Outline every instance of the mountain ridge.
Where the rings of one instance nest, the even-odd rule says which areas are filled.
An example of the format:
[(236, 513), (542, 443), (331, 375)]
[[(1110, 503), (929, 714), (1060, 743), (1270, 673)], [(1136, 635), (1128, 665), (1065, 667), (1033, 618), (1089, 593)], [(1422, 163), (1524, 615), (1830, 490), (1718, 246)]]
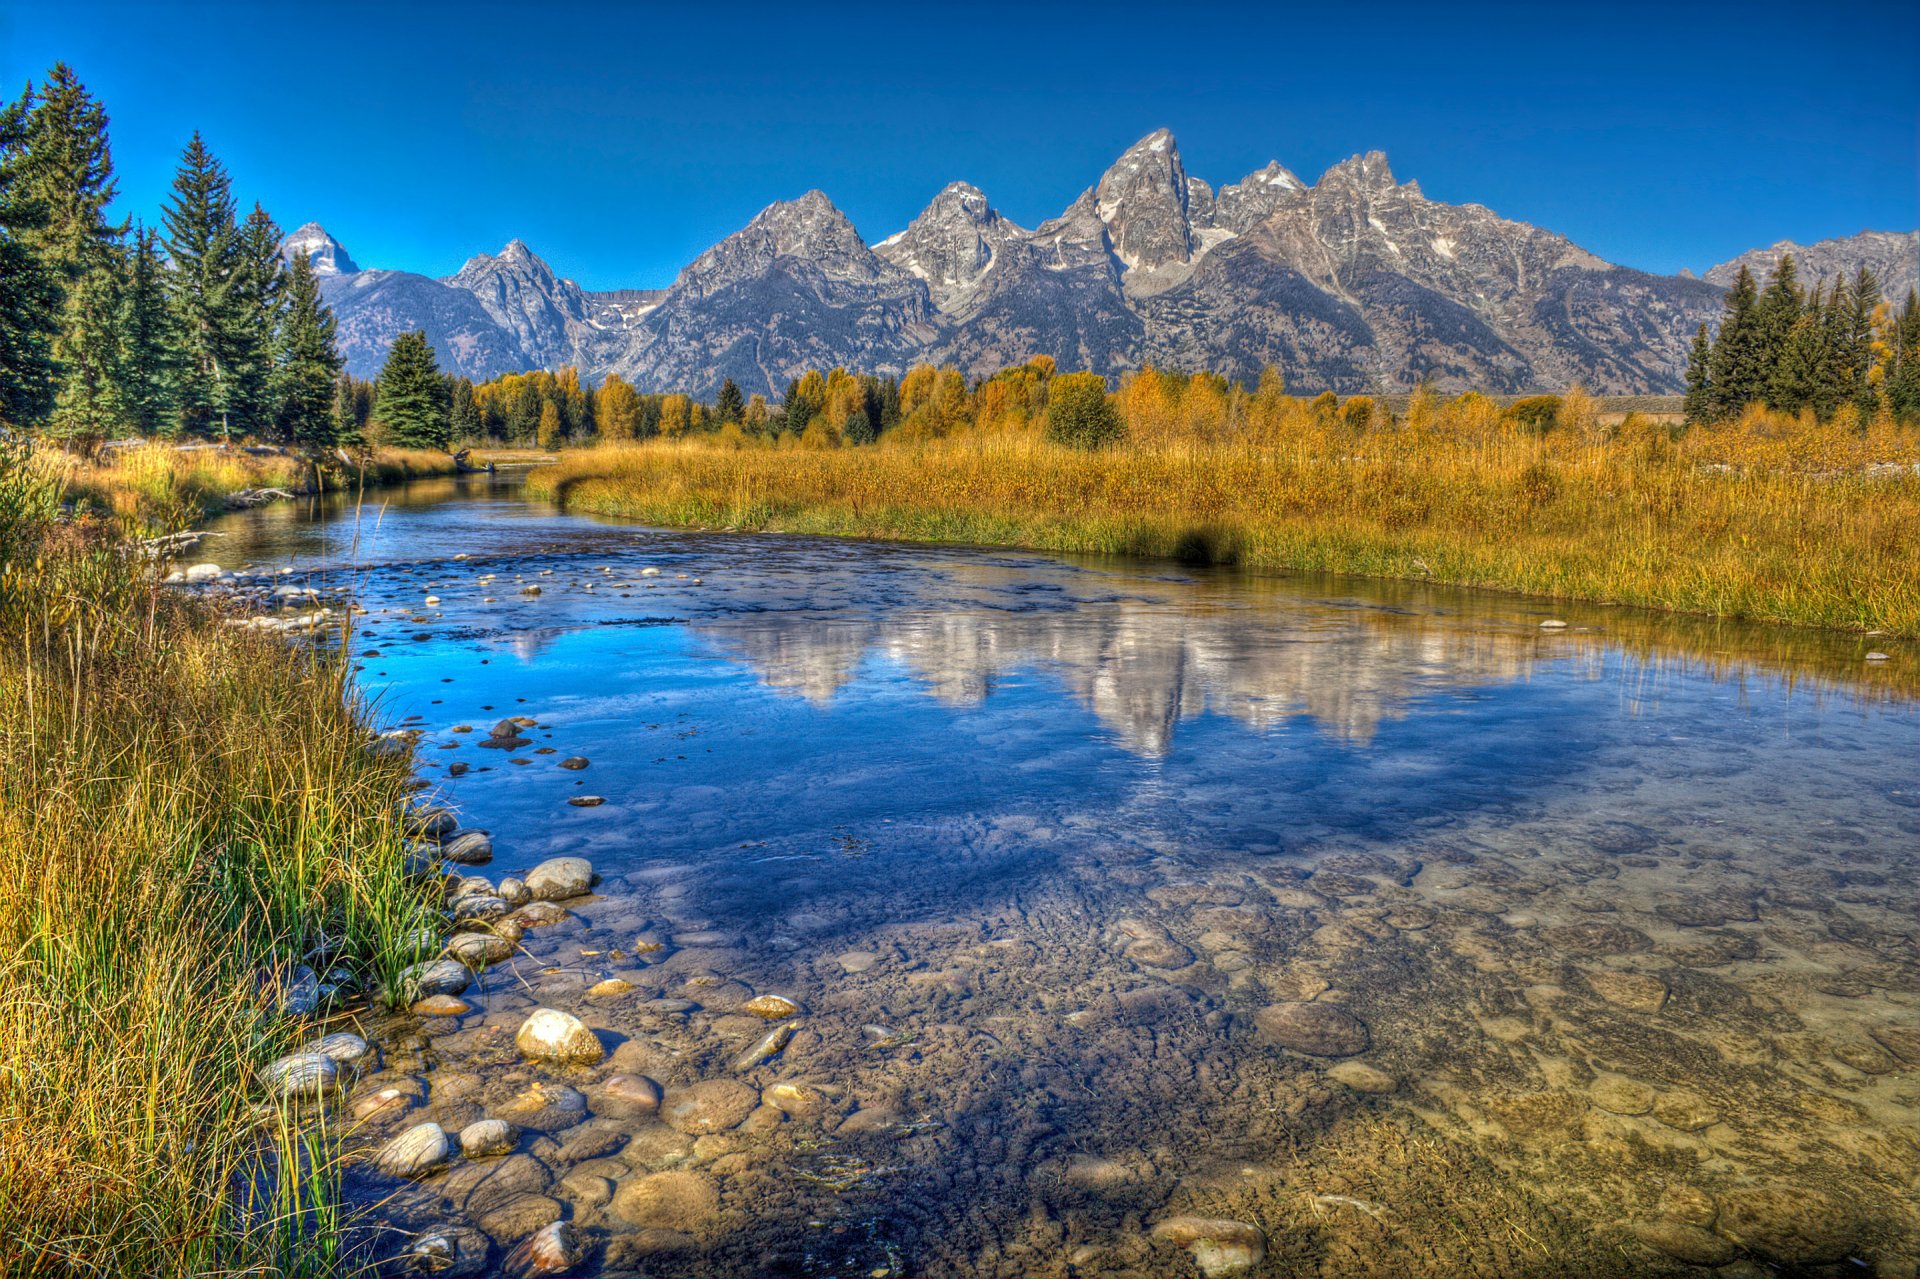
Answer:
[(647, 389), (710, 396), (723, 378), (774, 396), (802, 370), (840, 365), (895, 376), (918, 362), (949, 363), (976, 377), (1041, 354), (1113, 379), (1147, 364), (1212, 370), (1249, 381), (1274, 363), (1297, 391), (1396, 392), (1427, 380), (1443, 391), (1558, 389), (1579, 380), (1598, 393), (1639, 394), (1677, 391), (1694, 327), (1718, 318), (1725, 284), (1739, 264), (1788, 247), (1808, 255), (1809, 278), (1864, 262), (1888, 273), (1895, 294), (1920, 236), (1882, 233), (1752, 251), (1695, 277), (1656, 275), (1609, 263), (1554, 232), (1501, 217), (1483, 206), (1429, 201), (1416, 181), (1399, 181), (1379, 150), (1340, 160), (1309, 185), (1277, 161), (1218, 188), (1187, 172), (1172, 133), (1160, 128), (1133, 144), (1060, 214), (1029, 230), (1002, 215), (972, 183), (950, 182), (901, 230), (871, 245), (822, 191), (774, 202), (686, 265), (666, 290), (582, 290), (517, 239), (437, 280), (404, 272), (363, 271), (317, 222), (288, 236), (285, 252), (307, 252), (341, 323), (343, 353), (354, 373), (369, 377), (402, 327), (427, 327), (445, 368), (477, 380), (512, 371), (575, 365), (592, 382), (614, 372)]

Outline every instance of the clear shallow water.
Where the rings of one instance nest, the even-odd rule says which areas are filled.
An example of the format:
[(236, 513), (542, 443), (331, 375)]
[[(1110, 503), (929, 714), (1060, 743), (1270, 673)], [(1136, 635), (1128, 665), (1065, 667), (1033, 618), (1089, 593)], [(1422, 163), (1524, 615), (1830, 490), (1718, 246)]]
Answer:
[[(1197, 1260), (1153, 1225), (1180, 1216), (1233, 1219), (1265, 1232), (1259, 1274), (1655, 1274), (1757, 1264), (1907, 1274), (1920, 1250), (1920, 726), (1909, 647), (1826, 636), (1723, 626), (1467, 593), (970, 550), (650, 530), (529, 505), (511, 483), (471, 480), (413, 486), (380, 509), (276, 506), (227, 519), (209, 554), (359, 588), (361, 682), (390, 719), (421, 729), (421, 774), (495, 843), (494, 878), (565, 853), (592, 859), (601, 892), (484, 976), (466, 1016), (387, 1026), (386, 1069), (362, 1088), (403, 1083), (420, 1105), (369, 1130), (503, 1113), (528, 1129), (512, 1159), (464, 1165), (387, 1203), (397, 1227), (474, 1220), (502, 1247), (542, 1217), (564, 1214), (593, 1244), (587, 1272), (657, 1274), (1192, 1274)], [(594, 1071), (539, 1070), (518, 1059), (511, 1033), (541, 1004), (580, 1014), (615, 1051)], [(624, 1071), (718, 1102), (718, 1117), (608, 1114), (599, 1085)], [(770, 1063), (740, 1071), (733, 1059), (767, 1028), (739, 1005), (769, 991), (806, 1006), (792, 1043)], [(503, 715), (531, 716), (530, 746), (508, 754), (477, 743)], [(618, 997), (585, 993), (608, 976), (633, 983)]]

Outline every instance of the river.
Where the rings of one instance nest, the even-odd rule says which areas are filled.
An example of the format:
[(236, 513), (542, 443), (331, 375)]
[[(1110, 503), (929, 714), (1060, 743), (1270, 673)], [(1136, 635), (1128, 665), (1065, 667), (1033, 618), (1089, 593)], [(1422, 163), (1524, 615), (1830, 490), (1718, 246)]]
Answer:
[[(368, 500), (288, 503), (223, 518), (211, 556), (357, 593), (356, 678), (385, 721), (419, 730), (420, 776), (494, 843), (494, 878), (561, 855), (591, 858), (601, 886), (467, 991), (468, 1014), (377, 1023), (386, 1065), (360, 1088), (399, 1085), (416, 1104), (369, 1129), (510, 1115), (524, 1129), (515, 1154), (406, 1188), (377, 1211), (400, 1231), (476, 1222), (495, 1246), (562, 1215), (591, 1247), (580, 1273), (865, 1276), (1668, 1274), (1761, 1264), (1911, 1276), (1920, 1248), (1920, 650), (1896, 641), (1742, 626), (1435, 588), (987, 550), (657, 529), (558, 512), (502, 476), (423, 482)], [(580, 1015), (614, 1051), (599, 1068), (536, 1068), (513, 1051), (513, 1030), (540, 1005)], [(791, 1042), (768, 1063), (734, 1065), (768, 1026), (742, 1006), (770, 992), (802, 1006)], [(618, 1072), (668, 1088), (666, 1110), (603, 1105), (597, 1089)], [(489, 728), (509, 715), (529, 719), (521, 749), (484, 749)]]

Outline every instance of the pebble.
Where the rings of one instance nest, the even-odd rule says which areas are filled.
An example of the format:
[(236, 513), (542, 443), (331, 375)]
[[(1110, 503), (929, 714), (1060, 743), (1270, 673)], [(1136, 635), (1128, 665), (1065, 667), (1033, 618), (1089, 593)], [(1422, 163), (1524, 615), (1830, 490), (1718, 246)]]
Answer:
[(1768, 1261), (1792, 1267), (1843, 1261), (1857, 1236), (1860, 1222), (1844, 1211), (1840, 1203), (1825, 1193), (1803, 1185), (1775, 1185), (1728, 1191), (1720, 1197), (1717, 1231)]
[(1696, 1225), (1665, 1218), (1656, 1218), (1631, 1223), (1629, 1230), (1638, 1241), (1654, 1251), (1692, 1265), (1703, 1266), (1721, 1266), (1732, 1260), (1737, 1250), (1729, 1241)]
[(1338, 1063), (1327, 1069), (1328, 1077), (1358, 1092), (1369, 1094), (1386, 1094), (1397, 1090), (1398, 1083), (1394, 1076), (1367, 1063), (1349, 1060)]
[(391, 1086), (354, 1099), (350, 1107), (350, 1115), (357, 1120), (362, 1120), (391, 1111), (404, 1110), (411, 1104), (412, 1098), (400, 1089)]
[(441, 845), (440, 854), (448, 861), (468, 865), (485, 864), (492, 859), (493, 849), (490, 837), (486, 832), (477, 830), (461, 830), (455, 832)]
[(359, 1035), (343, 1031), (330, 1033), (310, 1041), (302, 1047), (301, 1052), (324, 1054), (341, 1067), (358, 1067), (369, 1058), (371, 1050), (367, 1041)]
[(585, 1024), (572, 1015), (555, 1009), (542, 1008), (534, 1011), (516, 1032), (515, 1043), (524, 1056), (532, 1060), (587, 1065), (597, 1064), (604, 1057), (604, 1049), (599, 1040)]
[(801, 1005), (786, 997), (774, 994), (767, 994), (754, 997), (742, 1005), (742, 1011), (769, 1021), (775, 1021), (799, 1015), (804, 1011)]
[(375, 1157), (375, 1166), (382, 1172), (394, 1177), (413, 1178), (431, 1173), (447, 1161), (450, 1155), (448, 1135), (437, 1123), (426, 1122), (406, 1130), (387, 1143)]
[(463, 1128), (458, 1136), (462, 1154), (470, 1160), (510, 1154), (518, 1143), (519, 1131), (511, 1124), (501, 1119), (482, 1119)]
[(598, 807), (606, 802), (604, 797), (595, 795), (582, 795), (568, 798), (567, 803), (571, 806), (585, 808)]
[(781, 1082), (770, 1085), (761, 1092), (762, 1103), (790, 1116), (805, 1117), (819, 1114), (829, 1108), (829, 1098), (818, 1089), (806, 1084), (793, 1082)]
[(586, 859), (575, 857), (558, 857), (543, 861), (524, 877), (525, 886), (533, 899), (545, 901), (558, 901), (586, 895), (591, 891), (594, 878), (592, 866)]
[(725, 1131), (737, 1127), (759, 1103), (759, 1093), (745, 1084), (730, 1080), (709, 1080), (684, 1087), (667, 1090), (660, 1104), (659, 1113), (662, 1120), (677, 1131), (697, 1136)]
[(704, 1227), (718, 1214), (718, 1192), (711, 1179), (693, 1171), (673, 1170), (652, 1173), (627, 1182), (616, 1191), (613, 1201), (613, 1212), (630, 1224), (639, 1227), (691, 1231)]
[(529, 901), (526, 905), (513, 912), (510, 919), (525, 928), (534, 928), (555, 925), (568, 918), (568, 911), (556, 903), (547, 901)]
[(633, 984), (620, 978), (608, 978), (597, 983), (585, 992), (589, 997), (602, 998), (611, 998), (621, 996), (631, 992), (634, 988)]
[(1235, 1220), (1183, 1216), (1163, 1220), (1152, 1228), (1151, 1234), (1154, 1239), (1187, 1248), (1202, 1273), (1210, 1279), (1244, 1272), (1258, 1265), (1266, 1255), (1266, 1236), (1257, 1226)]
[(588, 1095), (588, 1105), (594, 1114), (613, 1119), (629, 1119), (658, 1113), (662, 1097), (661, 1086), (643, 1075), (621, 1074), (609, 1077)]
[(436, 995), (458, 996), (467, 989), (471, 981), (471, 973), (465, 965), (453, 960), (436, 960), (413, 965), (402, 971), (399, 984), (406, 998), (413, 1001)]
[(847, 974), (859, 974), (870, 970), (878, 961), (880, 957), (877, 953), (866, 951), (850, 951), (837, 956), (836, 960)]
[(573, 1225), (565, 1221), (553, 1221), (522, 1241), (511, 1250), (503, 1263), (502, 1274), (508, 1279), (535, 1279), (539, 1276), (558, 1274), (579, 1265), (586, 1257), (586, 1247)]
[(262, 1072), (262, 1078), (269, 1092), (276, 1096), (287, 1099), (324, 1097), (339, 1087), (339, 1065), (332, 1056), (321, 1052), (307, 1051), (280, 1057), (267, 1065)]
[(1653, 1109), (1654, 1090), (1642, 1082), (1618, 1075), (1601, 1075), (1589, 1087), (1589, 1096), (1594, 1105), (1610, 1113), (1626, 1116), (1642, 1115)]
[(1255, 1025), (1262, 1037), (1275, 1044), (1311, 1055), (1334, 1057), (1353, 1056), (1365, 1051), (1371, 1042), (1365, 1022), (1338, 1006), (1322, 1003), (1280, 1003), (1263, 1008), (1254, 1014)]
[(470, 967), (476, 968), (503, 961), (513, 954), (513, 945), (504, 938), (490, 933), (464, 932), (451, 937), (446, 945), (446, 954)]
[(1651, 1110), (1654, 1118), (1666, 1126), (1682, 1131), (1695, 1131), (1707, 1128), (1721, 1120), (1720, 1110), (1704, 1099), (1693, 1093), (1682, 1090), (1675, 1090), (1658, 1094), (1653, 1100)]
[(403, 827), (409, 835), (437, 839), (454, 831), (457, 827), (457, 821), (451, 810), (437, 806), (422, 805), (408, 809), (403, 815)]
[(461, 999), (448, 995), (434, 995), (417, 1001), (412, 1004), (410, 1011), (417, 1016), (425, 1017), (446, 1016), (459, 1016), (471, 1011), (471, 1005)]
[(401, 1262), (407, 1272), (462, 1278), (483, 1273), (490, 1245), (484, 1235), (469, 1226), (434, 1225), (416, 1235), (401, 1253)]
[(590, 762), (587, 758), (575, 756), (564, 759), (558, 763), (560, 768), (576, 771), (587, 769)]
[(497, 895), (510, 906), (517, 909), (532, 900), (532, 895), (522, 878), (509, 876), (501, 881), (496, 891)]

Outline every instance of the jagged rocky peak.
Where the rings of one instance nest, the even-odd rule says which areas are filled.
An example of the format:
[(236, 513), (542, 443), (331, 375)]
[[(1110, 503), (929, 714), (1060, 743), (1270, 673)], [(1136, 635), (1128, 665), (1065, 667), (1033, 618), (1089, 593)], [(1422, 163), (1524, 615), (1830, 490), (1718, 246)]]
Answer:
[(1195, 246), (1189, 214), (1189, 183), (1172, 132), (1163, 128), (1151, 133), (1128, 149), (1104, 174), (1093, 192), (1097, 211), (1108, 232), (1115, 256), (1131, 271), (1153, 272), (1171, 264), (1190, 263)]
[(343, 246), (318, 222), (308, 222), (287, 235), (281, 242), (280, 253), (283, 260), (291, 262), (296, 254), (307, 256), (316, 275), (329, 276), (352, 274), (359, 270)]
[(1240, 181), (1221, 188), (1214, 202), (1213, 224), (1236, 233), (1244, 232), (1264, 220), (1308, 188), (1297, 176), (1276, 161), (1270, 161), (1264, 168), (1248, 175)]
[(1342, 160), (1329, 168), (1316, 184), (1316, 190), (1329, 187), (1347, 187), (1372, 192), (1392, 191), (1397, 185), (1384, 151), (1374, 150)]
[(953, 182), (939, 193), (907, 227), (875, 246), (875, 254), (927, 282), (936, 304), (945, 310), (987, 271), (1002, 248), (1028, 234), (993, 208), (984, 193), (967, 182)]
[(870, 282), (895, 273), (895, 268), (875, 255), (845, 215), (821, 191), (811, 190), (795, 200), (774, 202), (759, 213), (742, 229), (713, 246), (683, 270), (675, 286), (703, 293), (761, 274), (782, 259), (805, 264), (831, 280)]
[(509, 274), (531, 281), (550, 291), (558, 279), (552, 268), (520, 239), (516, 238), (509, 241), (498, 254), (479, 253), (470, 258), (457, 273), (446, 278), (447, 283), (464, 288), (474, 288), (492, 277)]

